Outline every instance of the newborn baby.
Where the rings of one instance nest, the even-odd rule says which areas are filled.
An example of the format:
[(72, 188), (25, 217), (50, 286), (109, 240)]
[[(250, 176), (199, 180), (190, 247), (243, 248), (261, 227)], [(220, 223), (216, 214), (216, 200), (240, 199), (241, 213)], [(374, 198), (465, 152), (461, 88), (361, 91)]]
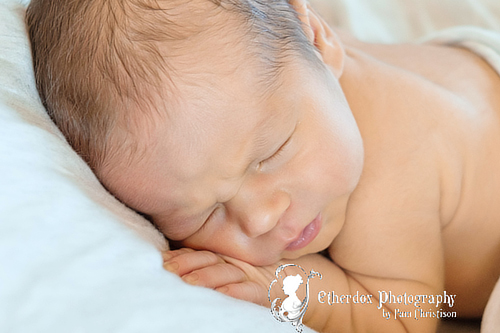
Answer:
[[(486, 62), (468, 49), (426, 44), (385, 45), (367, 44), (330, 28), (305, 0), (272, 0), (263, 2), (252, 0), (100, 0), (72, 1), (32, 0), (27, 15), (38, 87), (48, 112), (76, 151), (85, 159), (107, 189), (128, 206), (146, 216), (179, 249), (164, 253), (165, 267), (189, 283), (212, 288), (231, 296), (269, 307), (268, 289), (277, 267), (290, 262), (321, 273), (324, 279), (311, 284), (311, 299), (303, 323), (319, 331), (352, 332), (434, 332), (438, 316), (414, 318), (400, 314), (415, 312), (416, 304), (381, 299), (383, 295), (456, 295), (454, 302), (438, 310), (453, 310), (459, 317), (480, 317), (500, 272), (500, 77)], [(333, 291), (338, 295), (374, 295), (366, 304), (328, 304), (326, 294)], [(419, 305), (419, 309), (438, 311), (434, 304)]]

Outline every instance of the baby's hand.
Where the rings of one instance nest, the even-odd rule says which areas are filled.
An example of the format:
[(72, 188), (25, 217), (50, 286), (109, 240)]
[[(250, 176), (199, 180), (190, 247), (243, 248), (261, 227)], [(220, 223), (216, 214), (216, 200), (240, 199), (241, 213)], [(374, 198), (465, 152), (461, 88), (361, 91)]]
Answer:
[(256, 267), (242, 261), (208, 251), (198, 251), (187, 248), (183, 248), (178, 250), (162, 252), (165, 269), (180, 276), (184, 281), (190, 284), (210, 288), (230, 296), (247, 301), (266, 306), (268, 305), (268, 289), (270, 284), (274, 277), (274, 273), (275, 267), (270, 266), (262, 267)]

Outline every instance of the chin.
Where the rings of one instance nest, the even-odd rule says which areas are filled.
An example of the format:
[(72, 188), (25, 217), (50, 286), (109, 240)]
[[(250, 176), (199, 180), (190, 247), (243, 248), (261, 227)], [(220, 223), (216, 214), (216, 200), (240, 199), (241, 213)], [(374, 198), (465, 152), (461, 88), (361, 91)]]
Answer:
[(309, 246), (303, 249), (297, 251), (289, 252), (285, 252), (282, 257), (283, 259), (292, 260), (297, 259), (306, 255), (319, 253), (325, 250), (330, 246), (331, 242), (322, 242), (321, 245), (318, 241), (318, 244), (312, 244)]
[(281, 258), (272, 259), (266, 258), (262, 258), (256, 259), (258, 258), (252, 258), (254, 259), (246, 260), (242, 260), (252, 265), (257, 267), (266, 266), (270, 266), (279, 262)]
[(253, 255), (249, 255), (244, 253), (234, 253), (232, 254), (225, 254), (228, 256), (245, 262), (253, 266), (259, 267), (260, 266), (267, 266), (272, 265), (279, 262), (283, 258), (278, 254), (274, 254), (270, 255), (269, 253), (253, 253)]

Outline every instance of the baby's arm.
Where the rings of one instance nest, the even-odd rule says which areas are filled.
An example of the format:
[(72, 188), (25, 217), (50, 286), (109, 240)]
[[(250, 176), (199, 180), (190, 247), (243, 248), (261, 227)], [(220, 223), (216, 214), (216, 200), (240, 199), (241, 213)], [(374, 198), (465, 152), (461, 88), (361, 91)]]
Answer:
[[(382, 332), (386, 333), (407, 332), (413, 332), (426, 333), (435, 332), (437, 323), (436, 318), (427, 318), (415, 319), (415, 307), (411, 304), (407, 305), (401, 304), (383, 304), (379, 310), (379, 291), (390, 291), (395, 295), (412, 294), (435, 295), (441, 293), (440, 289), (421, 282), (395, 278), (370, 276), (366, 276), (344, 270), (330, 260), (318, 254), (311, 254), (292, 261), (302, 267), (308, 272), (312, 269), (322, 274), (322, 280), (311, 280), (309, 305), (304, 320), (304, 324), (320, 332)], [(373, 295), (365, 298), (365, 304), (353, 304), (352, 297), (357, 294), (362, 295)], [(411, 313), (411, 318), (398, 317), (396, 321), (394, 315), (397, 308), (398, 314)], [(338, 296), (338, 303), (329, 303), (333, 300), (327, 294), (332, 292)], [(341, 295), (351, 295), (349, 303), (344, 299), (344, 304), (339, 303)], [(390, 312), (390, 318), (383, 316)]]
[[(435, 332), (437, 320), (432, 318), (416, 320), (414, 314), (416, 308), (412, 305), (396, 304), (384, 304), (379, 310), (378, 291), (390, 291), (396, 295), (408, 294), (417, 295), (432, 295), (440, 293), (440, 289), (426, 283), (403, 278), (394, 278), (365, 275), (344, 270), (330, 260), (318, 254), (311, 254), (291, 261), (285, 260), (274, 265), (263, 267), (255, 267), (239, 260), (220, 255), (207, 251), (200, 251), (184, 248), (179, 250), (164, 252), (165, 269), (180, 275), (184, 281), (192, 284), (211, 288), (233, 297), (269, 307), (268, 291), (271, 281), (275, 278), (274, 273), (278, 266), (287, 263), (298, 264), (308, 272), (312, 270), (319, 271), (322, 275), (322, 280), (313, 280), (310, 284), (310, 301), (303, 323), (321, 332)], [(327, 293), (333, 292), (337, 295), (372, 295), (369, 299), (372, 304), (353, 304), (351, 300), (350, 304), (329, 304)], [(394, 318), (396, 309), (402, 312), (412, 312), (412, 318)], [(383, 312), (390, 313), (390, 317), (384, 317)]]

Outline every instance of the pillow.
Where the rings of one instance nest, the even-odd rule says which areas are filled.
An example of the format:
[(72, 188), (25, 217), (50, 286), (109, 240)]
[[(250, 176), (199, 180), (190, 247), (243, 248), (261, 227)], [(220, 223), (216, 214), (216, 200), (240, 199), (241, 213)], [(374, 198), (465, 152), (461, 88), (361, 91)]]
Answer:
[(144, 219), (124, 206), (107, 193), (87, 166), (70, 147), (44, 111), (35, 88), (29, 44), (23, 21), (26, 1), (0, 0), (0, 332), (249, 332), (261, 331), (290, 332), (290, 327), (276, 321), (271, 315), (269, 309), (227, 297), (212, 290), (187, 285), (176, 276), (163, 270), (160, 250), (168, 248), (164, 238)]

